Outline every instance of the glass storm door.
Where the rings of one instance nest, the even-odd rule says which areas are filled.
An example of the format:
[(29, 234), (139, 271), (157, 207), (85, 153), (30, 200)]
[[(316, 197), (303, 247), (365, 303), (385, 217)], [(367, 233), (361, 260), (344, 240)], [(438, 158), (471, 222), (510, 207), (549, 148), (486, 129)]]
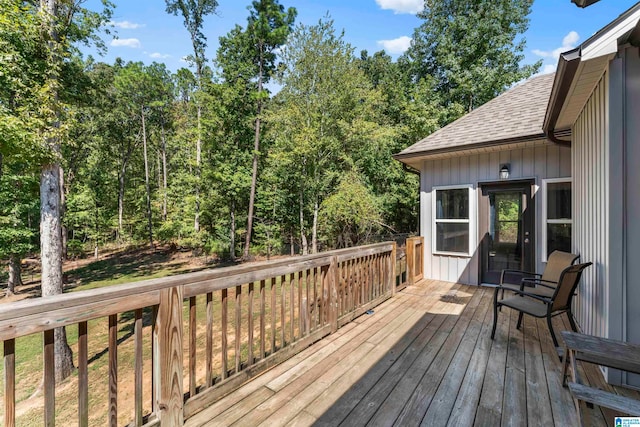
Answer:
[(482, 199), (480, 205), (482, 211), (480, 216), (482, 257), (481, 264), (481, 282), (494, 284), (499, 283), (501, 271), (505, 269), (511, 269), (532, 271), (533, 239), (533, 206), (531, 199), (531, 186), (520, 184), (495, 184), (482, 187)]

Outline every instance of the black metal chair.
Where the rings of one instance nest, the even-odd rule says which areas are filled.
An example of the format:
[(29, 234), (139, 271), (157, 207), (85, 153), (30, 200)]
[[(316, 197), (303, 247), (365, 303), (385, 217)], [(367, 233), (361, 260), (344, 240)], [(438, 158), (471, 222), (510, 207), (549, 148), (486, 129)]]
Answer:
[[(505, 290), (526, 290), (531, 293), (548, 297), (552, 297), (553, 291), (559, 280), (560, 275), (565, 268), (573, 264), (579, 259), (579, 255), (571, 253), (555, 250), (549, 256), (542, 274), (512, 269), (506, 269), (502, 271), (500, 279), (500, 287), (503, 299)], [(548, 286), (537, 286), (540, 284)]]
[(494, 339), (499, 309), (503, 306), (519, 311), (517, 329), (521, 329), (523, 314), (527, 314), (538, 318), (546, 318), (553, 342), (555, 347), (558, 347), (558, 342), (552, 326), (552, 317), (566, 312), (568, 316), (570, 324), (573, 330), (577, 331), (571, 308), (572, 299), (580, 280), (583, 270), (593, 263), (589, 262), (569, 266), (562, 271), (559, 278), (557, 286), (548, 285), (544, 283), (537, 283), (537, 285), (553, 289), (553, 293), (550, 297), (533, 293), (520, 289), (509, 289), (517, 295), (498, 300), (498, 288), (494, 294), (494, 321), (492, 331), (491, 338)]

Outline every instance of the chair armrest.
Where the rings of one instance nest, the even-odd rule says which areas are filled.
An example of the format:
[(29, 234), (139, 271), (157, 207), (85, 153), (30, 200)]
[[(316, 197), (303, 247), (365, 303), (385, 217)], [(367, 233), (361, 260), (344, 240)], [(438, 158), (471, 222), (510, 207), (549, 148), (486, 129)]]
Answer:
[(542, 276), (542, 274), (522, 270), (514, 269), (505, 269), (501, 271), (504, 275), (505, 272), (512, 273), (517, 273), (526, 274), (532, 276)]
[(504, 283), (504, 280), (505, 274), (513, 273), (518, 274), (525, 275), (532, 278), (535, 277), (540, 277), (543, 275), (536, 273), (522, 270), (512, 269), (505, 269), (501, 271), (500, 280), (500, 284)]
[[(526, 283), (531, 283), (533, 287), (534, 286), (540, 286), (545, 287), (550, 289), (554, 289), (557, 285), (557, 283), (555, 282), (538, 279), (532, 278), (523, 278), (522, 281), (523, 286)], [(520, 289), (523, 290), (523, 288)], [(555, 285), (550, 285), (553, 284)]]
[(552, 299), (541, 296), (523, 291), (522, 290), (510, 289), (511, 291), (523, 296), (530, 297), (543, 302), (547, 304), (551, 304), (553, 302)]

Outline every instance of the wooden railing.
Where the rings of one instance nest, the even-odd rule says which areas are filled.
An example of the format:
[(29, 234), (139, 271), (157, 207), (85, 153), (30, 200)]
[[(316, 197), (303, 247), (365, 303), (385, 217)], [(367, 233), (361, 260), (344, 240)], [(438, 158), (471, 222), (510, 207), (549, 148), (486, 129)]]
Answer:
[(420, 236), (406, 238), (407, 275), (407, 281), (409, 285), (412, 285), (423, 279), (424, 275), (423, 267), (424, 265), (423, 259), (424, 253), (424, 237)]
[[(362, 247), (335, 251), (313, 255), (205, 271), (0, 305), (0, 338), (4, 343), (4, 421), (6, 426), (16, 425), (16, 389), (22, 384), (15, 374), (24, 372), (19, 364), (30, 362), (25, 358), (42, 358), (42, 383), (39, 388), (43, 396), (41, 425), (68, 425), (72, 420), (64, 414), (70, 409), (56, 407), (56, 398), (73, 388), (77, 389), (77, 398), (73, 398), (78, 425), (146, 425), (179, 426), (188, 418), (252, 377), (298, 352), (389, 297), (395, 292), (396, 274), (396, 243), (381, 243)], [(54, 328), (77, 326), (77, 342), (73, 342), (77, 356), (77, 375), (57, 390), (54, 380)], [(39, 334), (44, 345), (36, 356), (20, 355), (20, 341)], [(122, 384), (134, 384), (126, 390), (132, 395), (119, 395)], [(107, 354), (108, 362), (101, 372), (99, 362)], [(102, 330), (106, 338), (106, 344), (97, 343)], [(130, 354), (130, 363), (118, 363)], [(107, 386), (102, 393), (97, 392), (105, 381)]]

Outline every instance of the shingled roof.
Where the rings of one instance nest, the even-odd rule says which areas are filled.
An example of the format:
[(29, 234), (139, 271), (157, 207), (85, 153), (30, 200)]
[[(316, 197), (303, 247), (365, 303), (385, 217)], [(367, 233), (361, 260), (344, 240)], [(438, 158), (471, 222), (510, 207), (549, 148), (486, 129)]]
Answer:
[(494, 145), (507, 144), (528, 139), (535, 139), (544, 137), (542, 129), (547, 105), (554, 80), (554, 72), (532, 78), (510, 89), (464, 116), (440, 129), (397, 154), (393, 156), (399, 160), (437, 153), (465, 150), (488, 145)]

